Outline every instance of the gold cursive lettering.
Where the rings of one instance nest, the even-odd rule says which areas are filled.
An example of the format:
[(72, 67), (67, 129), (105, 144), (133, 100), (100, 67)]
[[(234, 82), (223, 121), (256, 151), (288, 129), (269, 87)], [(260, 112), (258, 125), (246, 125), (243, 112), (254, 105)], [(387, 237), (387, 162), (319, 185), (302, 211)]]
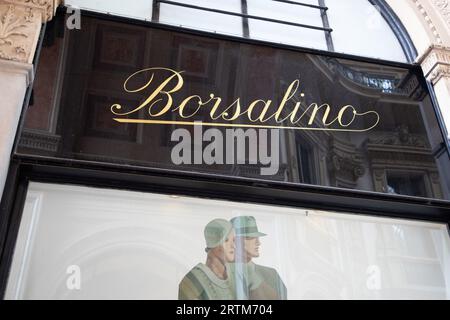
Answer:
[[(375, 110), (359, 113), (353, 105), (346, 105), (338, 109), (337, 116), (332, 116), (332, 106), (327, 103), (320, 104), (311, 102), (307, 108), (304, 101), (295, 99), (301, 83), (298, 79), (293, 81), (287, 88), (281, 101), (278, 106), (274, 106), (273, 100), (264, 100), (258, 99), (253, 101), (244, 109), (240, 97), (236, 98), (230, 105), (222, 107), (223, 99), (210, 93), (208, 100), (203, 100), (200, 95), (192, 95), (184, 98), (178, 106), (174, 106), (173, 94), (181, 90), (184, 84), (182, 73), (168, 68), (156, 67), (141, 70), (134, 73), (125, 80), (123, 87), (127, 93), (140, 93), (146, 90), (150, 90), (150, 86), (156, 87), (148, 95), (144, 102), (128, 111), (124, 111), (121, 104), (113, 104), (110, 109), (115, 116), (127, 116), (133, 114), (146, 107), (148, 108), (148, 115), (152, 118), (157, 118), (170, 111), (177, 112), (182, 120), (178, 121), (170, 121), (158, 119), (151, 120), (143, 119), (114, 118), (114, 120), (123, 123), (157, 123), (161, 124), (176, 123), (186, 125), (195, 125), (195, 120), (185, 122), (199, 113), (201, 108), (210, 108), (209, 116), (212, 121), (222, 120), (226, 122), (204, 122), (205, 125), (216, 126), (268, 128), (333, 131), (360, 132), (371, 130), (379, 124), (380, 116)], [(375, 123), (367, 128), (351, 129), (350, 127), (358, 118), (371, 116), (375, 116)], [(143, 85), (132, 87), (131, 83), (138, 81), (148, 73), (151, 73)], [(160, 84), (154, 84), (157, 73), (169, 73)], [(229, 123), (244, 117), (244, 121), (252, 124)], [(307, 122), (302, 127), (300, 123), (305, 117)], [(290, 109), (286, 106), (290, 103), (296, 102)], [(299, 95), (304, 98), (304, 92)], [(276, 111), (270, 111), (271, 107)], [(273, 124), (269, 124), (270, 119)]]
[[(114, 110), (121, 110), (122, 106), (119, 104), (115, 104), (110, 108), (113, 114), (122, 116), (129, 115), (138, 111), (146, 106), (151, 102), (148, 111), (149, 115), (153, 117), (157, 117), (162, 115), (168, 111), (172, 108), (173, 100), (171, 94), (181, 89), (184, 83), (183, 77), (181, 76), (181, 72), (178, 72), (171, 69), (165, 68), (148, 68), (139, 71), (135, 73), (128, 77), (124, 83), (124, 89), (126, 92), (133, 93), (139, 92), (147, 88), (153, 82), (154, 76), (154, 72), (152, 73), (150, 78), (145, 85), (136, 89), (128, 89), (128, 83), (137, 76), (142, 73), (150, 71), (163, 70), (171, 72), (173, 74), (160, 84), (143, 103), (136, 108), (128, 112), (119, 112)], [(163, 99), (159, 99), (152, 101), (160, 94), (166, 95), (167, 100), (166, 104), (158, 113), (152, 113), (152, 109), (154, 105)], [(171, 89), (167, 90), (162, 90), (175, 78), (178, 80), (175, 86)]]

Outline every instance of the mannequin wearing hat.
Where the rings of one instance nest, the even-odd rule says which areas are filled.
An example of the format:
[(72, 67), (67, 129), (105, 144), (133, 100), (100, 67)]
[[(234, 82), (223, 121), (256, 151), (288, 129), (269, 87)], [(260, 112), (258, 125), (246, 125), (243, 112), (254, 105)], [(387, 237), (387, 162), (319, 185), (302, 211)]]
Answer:
[(232, 278), (235, 283), (237, 299), (242, 300), (287, 300), (287, 289), (277, 271), (273, 268), (268, 267), (256, 264), (252, 260), (259, 257), (260, 237), (266, 236), (266, 234), (259, 232), (255, 218), (251, 216), (241, 216), (231, 219), (236, 235), (236, 243), (235, 262), (231, 264), (230, 273)]
[(228, 221), (223, 219), (215, 219), (208, 223), (204, 229), (204, 233), (206, 244), (206, 250), (207, 256), (205, 264), (199, 263), (185, 275), (179, 285), (179, 289), (178, 300), (232, 300), (236, 299), (235, 290), (229, 280), (226, 264), (234, 261), (234, 253), (235, 247), (234, 240), (235, 236), (232, 224)]

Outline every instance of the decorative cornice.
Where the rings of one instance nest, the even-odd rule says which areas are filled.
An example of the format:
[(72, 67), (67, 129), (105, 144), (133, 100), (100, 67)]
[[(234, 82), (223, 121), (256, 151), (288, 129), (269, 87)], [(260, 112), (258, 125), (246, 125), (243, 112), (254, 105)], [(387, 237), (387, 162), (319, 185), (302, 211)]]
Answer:
[(330, 145), (328, 158), (329, 166), (334, 182), (337, 185), (345, 186), (350, 188), (356, 186), (357, 180), (363, 176), (366, 170), (363, 165), (363, 157), (360, 151), (351, 143), (347, 141), (334, 137), (330, 139)]
[(35, 11), (41, 13), (42, 22), (44, 23), (52, 19), (56, 11), (56, 9), (61, 2), (61, 0), (0, 0), (0, 4), (2, 2), (13, 5), (17, 6), (21, 6)]
[(409, 127), (405, 125), (402, 125), (396, 128), (395, 132), (385, 133), (387, 132), (378, 132), (372, 133), (370, 137), (367, 142), (368, 149), (379, 149), (385, 146), (410, 147), (418, 151), (423, 151), (424, 148), (428, 153), (430, 149), (429, 144), (425, 136), (411, 133)]
[(30, 62), (31, 54), (35, 47), (36, 37), (39, 33), (40, 25), (39, 15), (36, 17), (34, 10), (27, 8), (19, 7), (9, 4), (0, 4), (0, 59), (11, 60), (21, 62)]
[[(441, 37), (433, 21), (428, 12), (422, 4), (423, 0), (411, 0), (415, 5), (421, 14), (423, 18), (427, 24), (434, 37), (437, 44), (442, 44), (443, 42)], [(432, 1), (436, 1), (438, 0), (434, 0)]]
[(450, 5), (449, 0), (432, 0), (433, 4), (436, 6), (440, 13), (447, 26), (450, 27)]
[(53, 18), (56, 8), (61, 1), (59, 0), (0, 0), (0, 59), (27, 63), (31, 63), (33, 59), (42, 24)]
[(421, 63), (424, 74), (428, 80), (435, 84), (444, 77), (450, 78), (450, 47), (439, 46), (437, 45), (433, 45), (418, 59), (419, 63)]
[(60, 136), (48, 133), (49, 132), (44, 132), (28, 130), (24, 130), (19, 142), (19, 147), (33, 149), (39, 151), (49, 152), (54, 153), (57, 151), (61, 138)]

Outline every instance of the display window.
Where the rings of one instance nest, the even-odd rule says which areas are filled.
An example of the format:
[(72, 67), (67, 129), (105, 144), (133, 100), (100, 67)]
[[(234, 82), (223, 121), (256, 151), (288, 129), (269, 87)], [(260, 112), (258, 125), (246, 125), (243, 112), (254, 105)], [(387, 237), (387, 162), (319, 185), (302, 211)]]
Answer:
[(261, 299), (268, 300), (303, 299), (447, 299), (450, 291), (450, 240), (446, 225), (398, 219), (391, 219), (300, 208), (239, 203), (227, 201), (164, 194), (146, 193), (66, 185), (31, 183), (28, 189), (6, 294), (6, 299), (131, 299), (236, 300)]

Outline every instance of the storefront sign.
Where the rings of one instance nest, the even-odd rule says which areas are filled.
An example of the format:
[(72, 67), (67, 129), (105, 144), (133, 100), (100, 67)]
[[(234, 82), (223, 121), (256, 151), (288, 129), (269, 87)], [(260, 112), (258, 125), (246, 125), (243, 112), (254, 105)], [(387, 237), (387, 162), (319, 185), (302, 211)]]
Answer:
[[(444, 169), (450, 162), (445, 152), (438, 153), (445, 140), (438, 130), (439, 126), (425, 81), (416, 67), (377, 63), (337, 55), (315, 54), (274, 46), (192, 34), (180, 31), (126, 24), (94, 17), (84, 17), (82, 30), (64, 33), (64, 38), (56, 38), (51, 46), (43, 48), (43, 58), (34, 88), (34, 107), (29, 108), (17, 151), (21, 155), (96, 162), (128, 167), (152, 168), (275, 181), (438, 199), (449, 199), (449, 178)], [(55, 56), (61, 63), (54, 69)]]
[[(177, 105), (174, 101), (173, 95), (184, 87), (183, 72), (161, 67), (155, 67), (140, 70), (128, 77), (124, 83), (123, 88), (128, 93), (138, 93), (147, 95), (146, 100), (137, 106), (126, 106), (116, 103), (111, 106), (111, 112), (116, 116), (122, 117), (137, 114), (140, 110), (146, 108), (149, 119), (114, 118), (118, 123), (163, 124), (198, 125), (193, 119), (196, 115), (205, 113), (209, 114), (209, 121), (200, 123), (205, 126), (261, 128), (270, 129), (284, 129), (326, 131), (361, 132), (368, 131), (376, 127), (380, 120), (380, 116), (376, 111), (358, 112), (357, 108), (349, 104), (339, 107), (335, 111), (330, 103), (311, 103), (307, 105), (304, 100), (305, 94), (301, 92), (300, 80), (294, 80), (288, 87), (281, 101), (277, 104), (272, 100), (255, 100), (247, 106), (242, 105), (241, 98), (237, 98), (233, 103), (227, 105), (222, 98), (211, 92), (208, 98), (197, 95), (191, 95), (185, 98)], [(160, 117), (171, 112), (176, 113), (181, 119), (179, 120), (162, 120)], [(355, 128), (351, 126), (359, 118), (369, 125), (360, 128)], [(162, 82), (155, 85), (154, 79), (169, 72)], [(143, 84), (136, 84), (143, 75), (146, 80)], [(292, 110), (287, 111), (288, 103), (294, 103)], [(292, 100), (299, 95), (300, 101)]]

